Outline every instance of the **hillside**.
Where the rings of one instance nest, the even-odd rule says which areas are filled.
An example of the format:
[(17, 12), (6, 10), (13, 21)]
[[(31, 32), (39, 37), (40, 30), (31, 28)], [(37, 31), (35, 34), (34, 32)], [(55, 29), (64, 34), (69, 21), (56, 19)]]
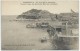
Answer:
[(35, 19), (44, 18), (48, 18), (46, 17), (50, 18), (54, 17), (54, 14), (51, 13), (45, 10), (43, 10), (31, 9), (31, 10), (24, 12), (16, 18), (18, 19), (22, 18), (23, 19)]

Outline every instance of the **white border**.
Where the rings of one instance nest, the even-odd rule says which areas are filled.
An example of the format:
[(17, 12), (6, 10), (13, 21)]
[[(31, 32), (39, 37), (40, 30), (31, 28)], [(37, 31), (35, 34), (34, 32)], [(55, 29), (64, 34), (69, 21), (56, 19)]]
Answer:
[(0, 51), (1, 51), (1, 0), (0, 1)]

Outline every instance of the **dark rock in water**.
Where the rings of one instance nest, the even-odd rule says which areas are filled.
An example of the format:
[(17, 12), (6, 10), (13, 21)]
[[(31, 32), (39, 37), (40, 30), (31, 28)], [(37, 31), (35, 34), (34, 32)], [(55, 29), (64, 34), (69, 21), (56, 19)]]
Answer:
[(47, 42), (47, 41), (46, 37), (44, 37), (40, 39), (40, 42), (43, 43)]
[(47, 42), (47, 40), (41, 40), (41, 43)]

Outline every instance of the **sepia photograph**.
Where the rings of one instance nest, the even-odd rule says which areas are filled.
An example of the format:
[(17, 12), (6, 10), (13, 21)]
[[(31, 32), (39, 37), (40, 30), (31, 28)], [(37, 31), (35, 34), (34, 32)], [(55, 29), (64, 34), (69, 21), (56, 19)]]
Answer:
[(44, 0), (46, 1), (42, 0), (32, 0), (34, 1), (30, 0), (2, 0), (1, 4), (2, 9), (1, 12), (2, 10), (1, 19), (1, 50), (79, 50), (79, 11), (78, 6), (79, 8), (78, 2), (80, 1), (76, 0)]

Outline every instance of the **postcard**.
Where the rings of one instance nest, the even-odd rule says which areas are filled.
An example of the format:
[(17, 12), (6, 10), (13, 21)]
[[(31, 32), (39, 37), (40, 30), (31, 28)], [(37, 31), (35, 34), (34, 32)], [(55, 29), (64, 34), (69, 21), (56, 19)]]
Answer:
[(2, 6), (1, 4), (2, 9), (1, 12), (2, 10), (1, 19), (1, 49), (4, 50), (79, 50), (79, 8), (78, 10), (79, 5), (78, 0), (2, 0), (1, 2)]

